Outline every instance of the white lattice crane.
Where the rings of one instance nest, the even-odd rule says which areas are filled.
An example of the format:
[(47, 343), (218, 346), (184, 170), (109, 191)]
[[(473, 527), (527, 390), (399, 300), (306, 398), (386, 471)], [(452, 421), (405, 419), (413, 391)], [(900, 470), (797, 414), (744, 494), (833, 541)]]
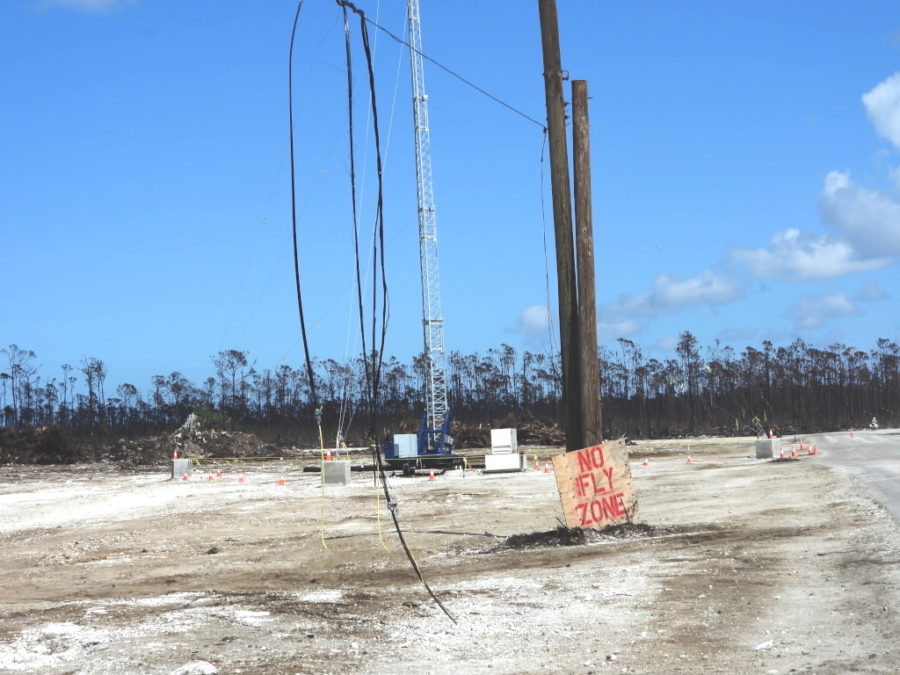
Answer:
[(418, 454), (450, 454), (452, 450), (452, 439), (450, 435), (450, 411), (448, 405), (445, 375), (444, 326), (441, 309), (437, 239), (436, 210), (433, 191), (428, 104), (428, 98), (425, 89), (419, 0), (407, 0), (408, 25), (414, 120), (418, 211), (424, 338), (424, 353), (426, 361), (425, 390), (425, 411), (418, 437)]

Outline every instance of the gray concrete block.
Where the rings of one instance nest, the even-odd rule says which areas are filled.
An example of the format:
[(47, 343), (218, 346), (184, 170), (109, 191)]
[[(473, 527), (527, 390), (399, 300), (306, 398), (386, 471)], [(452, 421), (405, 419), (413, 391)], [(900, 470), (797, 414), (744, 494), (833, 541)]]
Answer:
[(170, 460), (171, 466), (171, 479), (180, 479), (186, 475), (190, 477), (193, 467), (192, 459), (175, 459)]
[(351, 461), (333, 460), (322, 462), (323, 479), (325, 485), (349, 485), (351, 480)]
[(779, 454), (781, 445), (781, 439), (776, 438), (756, 440), (755, 445), (756, 458), (763, 459), (771, 459), (775, 457)]

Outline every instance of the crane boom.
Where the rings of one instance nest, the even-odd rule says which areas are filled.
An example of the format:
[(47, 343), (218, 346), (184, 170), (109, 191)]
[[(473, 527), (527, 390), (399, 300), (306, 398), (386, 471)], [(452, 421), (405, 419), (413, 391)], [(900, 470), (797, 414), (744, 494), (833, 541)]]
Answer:
[(452, 450), (452, 440), (449, 435), (450, 413), (448, 406), (445, 377), (444, 326), (441, 309), (437, 239), (436, 210), (433, 191), (428, 104), (428, 98), (425, 90), (419, 0), (407, 0), (408, 24), (414, 119), (419, 236), (424, 338), (424, 353), (426, 361), (425, 390), (425, 414), (419, 436), (419, 454), (449, 454)]

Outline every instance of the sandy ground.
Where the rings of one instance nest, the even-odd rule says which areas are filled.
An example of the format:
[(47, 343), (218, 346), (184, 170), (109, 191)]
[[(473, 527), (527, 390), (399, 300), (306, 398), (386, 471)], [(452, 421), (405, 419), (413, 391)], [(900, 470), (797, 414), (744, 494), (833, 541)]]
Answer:
[[(458, 622), (454, 625), (427, 596), (400, 549), (389, 516), (368, 475), (354, 473), (351, 486), (321, 489), (318, 476), (289, 465), (227, 467), (216, 481), (197, 471), (191, 481), (168, 481), (165, 468), (140, 472), (94, 467), (1, 467), (0, 485), (0, 672), (57, 673), (170, 673), (189, 662), (202, 661), (224, 673), (678, 673), (896, 672), (900, 667), (900, 533), (887, 512), (812, 456), (785, 463), (753, 459), (750, 442), (659, 444), (631, 448), (641, 521), (653, 527), (629, 537), (604, 537), (581, 545), (512, 549), (504, 545), (508, 535), (554, 530), (562, 514), (553, 475), (539, 470), (516, 474), (448, 473), (435, 479), (391, 478), (405, 533), (428, 582)], [(238, 483), (237, 468), (245, 468), (247, 483)], [(276, 485), (282, 470), (287, 485)]]

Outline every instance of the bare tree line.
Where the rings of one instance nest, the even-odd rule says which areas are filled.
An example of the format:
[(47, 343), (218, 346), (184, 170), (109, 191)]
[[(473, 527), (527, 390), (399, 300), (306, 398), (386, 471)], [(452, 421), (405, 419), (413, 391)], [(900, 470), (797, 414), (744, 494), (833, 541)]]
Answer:
[[(766, 340), (759, 348), (748, 346), (739, 352), (718, 342), (702, 349), (691, 332), (684, 331), (672, 359), (646, 358), (640, 346), (625, 338), (599, 351), (605, 437), (648, 438), (707, 433), (742, 435), (773, 427), (785, 434), (863, 426), (875, 415), (885, 425), (897, 424), (900, 407), (900, 345), (882, 338), (868, 352), (839, 343), (820, 349), (800, 339), (779, 348)], [(97, 357), (83, 358), (78, 366), (63, 363), (56, 374), (40, 374), (34, 352), (13, 344), (0, 351), (0, 427), (58, 427), (81, 436), (133, 436), (171, 430), (193, 411), (215, 424), (252, 431), (268, 439), (307, 443), (315, 439), (309, 379), (303, 367), (256, 368), (246, 350), (228, 349), (211, 357), (212, 375), (196, 384), (177, 371), (153, 376), (144, 389), (128, 382), (111, 386), (105, 363)], [(559, 356), (518, 350), (505, 344), (478, 354), (449, 353), (447, 363), (448, 398), (456, 420), (465, 425), (489, 425), (537, 419), (549, 424), (560, 418), (561, 396)], [(314, 361), (314, 374), (328, 434), (339, 432), (348, 442), (363, 443), (372, 428), (370, 412), (365, 410), (365, 363), (360, 356), (344, 364), (330, 359)], [(416, 428), (421, 410), (425, 358), (421, 355), (404, 364), (393, 356), (384, 360), (376, 434)]]

